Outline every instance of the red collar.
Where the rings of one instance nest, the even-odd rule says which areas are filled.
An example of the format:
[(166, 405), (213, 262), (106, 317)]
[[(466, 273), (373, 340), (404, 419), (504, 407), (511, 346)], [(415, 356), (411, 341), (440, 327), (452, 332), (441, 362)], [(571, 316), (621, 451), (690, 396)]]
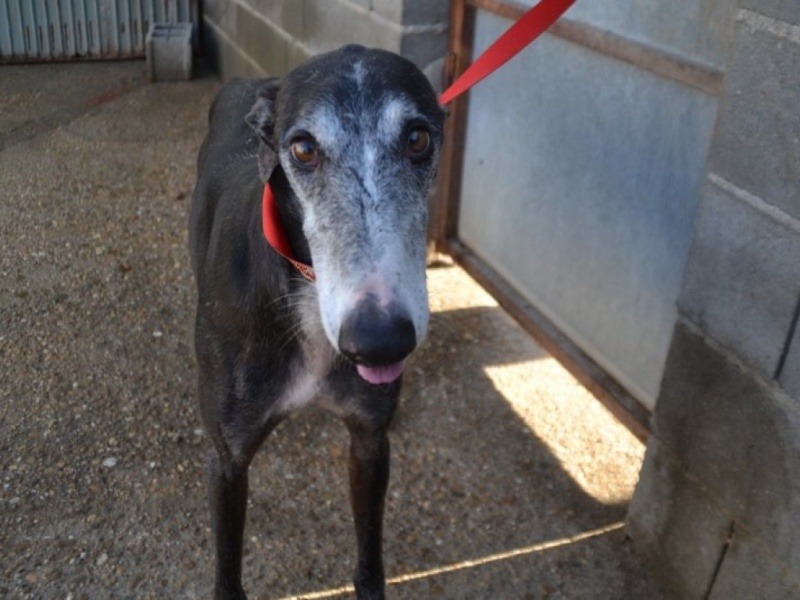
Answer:
[(262, 225), (265, 238), (272, 248), (280, 255), (291, 263), (304, 277), (310, 281), (315, 281), (315, 275), (313, 267), (297, 260), (293, 256), (292, 250), (286, 234), (281, 225), (278, 208), (273, 194), (270, 187), (269, 183), (265, 183), (262, 199)]

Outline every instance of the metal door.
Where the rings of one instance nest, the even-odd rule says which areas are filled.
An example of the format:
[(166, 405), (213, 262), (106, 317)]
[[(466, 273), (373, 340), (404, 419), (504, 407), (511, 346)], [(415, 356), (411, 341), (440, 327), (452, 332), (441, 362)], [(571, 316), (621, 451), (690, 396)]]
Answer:
[(134, 58), (145, 56), (145, 37), (152, 22), (191, 22), (197, 27), (199, 0), (0, 0), (0, 62), (33, 62), (84, 59)]
[[(732, 4), (724, 0), (659, 2), (579, 0), (550, 31), (452, 107), (437, 218), (438, 242), (462, 261), (539, 339), (623, 416), (643, 429), (656, 398), (676, 313), (675, 305), (692, 234), (694, 215), (706, 174), (706, 162), (720, 89)], [(491, 0), (454, 0), (450, 59), (454, 78), (535, 1), (520, 4)]]

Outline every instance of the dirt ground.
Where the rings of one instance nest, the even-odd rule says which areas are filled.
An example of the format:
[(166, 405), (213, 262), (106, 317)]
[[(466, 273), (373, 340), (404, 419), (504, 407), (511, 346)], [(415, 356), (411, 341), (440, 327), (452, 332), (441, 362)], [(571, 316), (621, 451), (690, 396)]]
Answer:
[[(196, 154), (204, 132), (207, 108), (220, 82), (209, 76), (178, 84), (148, 84), (143, 62), (0, 67), (0, 533), (0, 597), (18, 599), (209, 598), (214, 574), (203, 478), (208, 445), (195, 409), (195, 366), (190, 340), (194, 295), (186, 244), (186, 225)], [(387, 506), (385, 552), (390, 598), (662, 598), (634, 555), (622, 527), (644, 448), (455, 265), (429, 270), (433, 317), (430, 338), (409, 366), (401, 408), (392, 433), (393, 469)], [(348, 598), (354, 545), (347, 499), (345, 428), (324, 413), (310, 410), (278, 428), (252, 467), (244, 579), (251, 598)]]

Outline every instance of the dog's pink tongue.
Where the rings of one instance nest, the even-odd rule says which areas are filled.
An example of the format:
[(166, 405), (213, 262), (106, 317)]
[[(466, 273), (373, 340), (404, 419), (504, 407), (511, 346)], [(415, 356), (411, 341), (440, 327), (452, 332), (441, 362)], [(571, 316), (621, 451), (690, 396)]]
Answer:
[(404, 369), (404, 362), (401, 361), (392, 365), (377, 367), (371, 367), (363, 365), (357, 365), (357, 371), (360, 376), (368, 382), (372, 384), (381, 384), (390, 383), (396, 380), (402, 373)]

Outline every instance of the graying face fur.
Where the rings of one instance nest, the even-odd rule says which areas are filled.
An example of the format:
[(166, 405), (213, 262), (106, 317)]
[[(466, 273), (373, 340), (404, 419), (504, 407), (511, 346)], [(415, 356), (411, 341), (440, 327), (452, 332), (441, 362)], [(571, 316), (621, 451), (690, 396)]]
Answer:
[[(362, 300), (369, 298), (385, 309), (391, 305), (405, 312), (413, 323), (418, 342), (424, 338), (428, 323), (428, 303), (425, 277), (427, 198), (434, 177), (441, 144), (443, 115), (427, 82), (411, 63), (395, 64), (399, 59), (386, 53), (376, 60), (370, 55), (338, 67), (335, 74), (329, 73), (332, 65), (310, 63), (304, 70), (287, 78), (278, 95), (272, 143), (302, 210), (303, 232), (307, 238), (317, 278), (316, 285), (321, 319), (326, 336), (336, 349), (342, 323)], [(400, 76), (389, 77), (387, 70), (401, 70)]]

